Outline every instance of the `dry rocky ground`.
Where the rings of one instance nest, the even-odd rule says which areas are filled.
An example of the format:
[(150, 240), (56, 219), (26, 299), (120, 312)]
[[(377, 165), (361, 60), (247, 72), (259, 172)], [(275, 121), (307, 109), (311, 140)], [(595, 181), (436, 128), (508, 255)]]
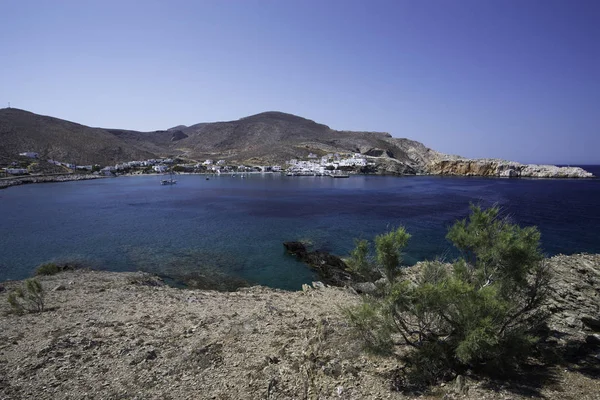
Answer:
[(586, 315), (600, 317), (600, 255), (557, 256), (550, 260), (556, 276), (555, 290), (548, 306), (554, 312), (547, 348), (559, 352), (570, 348), (572, 359), (547, 366), (538, 360), (518, 380), (507, 382), (478, 380), (467, 375), (465, 386), (457, 392), (457, 382), (449, 382), (423, 394), (406, 394), (393, 390), (393, 383), (401, 371), (399, 359), (365, 354), (343, 318), (340, 308), (357, 303), (360, 298), (350, 289), (318, 286), (299, 292), (287, 292), (259, 287), (246, 288), (233, 293), (178, 289), (163, 285), (161, 281), (145, 273), (116, 273), (82, 270), (65, 272), (39, 279), (46, 290), (46, 312), (20, 315), (11, 314), (6, 294), (21, 282), (4, 282), (0, 291), (0, 399), (401, 399), (415, 397), (427, 399), (521, 399), (535, 397), (549, 399), (600, 399), (600, 381), (598, 377), (600, 349), (584, 342), (593, 333), (580, 319)]

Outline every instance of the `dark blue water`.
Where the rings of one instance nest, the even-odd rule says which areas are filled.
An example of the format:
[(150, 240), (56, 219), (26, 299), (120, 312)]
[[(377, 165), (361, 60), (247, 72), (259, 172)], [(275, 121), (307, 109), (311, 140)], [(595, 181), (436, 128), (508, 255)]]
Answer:
[[(178, 176), (178, 185), (162, 187), (158, 176), (136, 177), (19, 186), (0, 191), (0, 280), (25, 278), (41, 263), (53, 260), (78, 260), (98, 268), (121, 271), (142, 270), (169, 275), (179, 275), (197, 271), (235, 276), (260, 284), (288, 289), (296, 289), (315, 278), (305, 265), (284, 254), (282, 241), (307, 239), (317, 247), (343, 256), (351, 250), (354, 238), (372, 239), (376, 235), (399, 225), (404, 225), (413, 236), (406, 251), (407, 264), (439, 256), (454, 257), (452, 247), (445, 239), (446, 230), (457, 219), (467, 217), (470, 201), (487, 206), (498, 204), (510, 218), (523, 225), (537, 225), (542, 233), (543, 248), (547, 254), (586, 252), (600, 252), (600, 180), (559, 180), (353, 176), (347, 179), (333, 179), (325, 177), (289, 177), (266, 174), (241, 179), (225, 176), (206, 178), (198, 175)], [(585, 167), (599, 175), (600, 167)]]

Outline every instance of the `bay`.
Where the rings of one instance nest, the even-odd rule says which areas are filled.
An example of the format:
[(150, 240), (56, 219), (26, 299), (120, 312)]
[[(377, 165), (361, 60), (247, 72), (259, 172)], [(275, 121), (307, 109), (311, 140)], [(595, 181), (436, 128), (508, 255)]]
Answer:
[[(256, 284), (292, 290), (317, 278), (304, 264), (285, 254), (282, 241), (303, 240), (312, 243), (314, 248), (345, 256), (352, 248), (354, 238), (369, 238), (403, 224), (413, 236), (406, 250), (406, 264), (440, 257), (449, 260), (457, 255), (445, 237), (447, 229), (458, 219), (468, 217), (470, 202), (486, 206), (497, 204), (509, 218), (522, 225), (537, 225), (541, 231), (543, 249), (549, 255), (583, 252), (600, 253), (600, 180), (463, 178), (422, 176), (411, 177), (352, 176), (346, 180), (326, 177), (291, 177), (269, 174), (249, 174), (246, 178), (226, 176), (179, 175), (175, 186), (160, 186), (160, 176), (124, 177), (86, 181), (25, 185), (0, 191), (0, 280), (26, 278), (39, 264), (54, 260), (76, 260), (96, 268), (117, 271), (146, 271), (171, 276), (180, 276), (196, 273), (238, 277)], [(600, 171), (598, 167), (585, 167), (598, 175)]]

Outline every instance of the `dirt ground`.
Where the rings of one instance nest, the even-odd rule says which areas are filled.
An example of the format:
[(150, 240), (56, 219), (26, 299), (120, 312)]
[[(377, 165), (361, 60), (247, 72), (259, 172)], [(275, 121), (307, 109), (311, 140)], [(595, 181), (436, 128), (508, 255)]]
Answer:
[(399, 360), (392, 358), (365, 354), (342, 316), (341, 308), (358, 303), (359, 297), (349, 289), (316, 286), (304, 291), (288, 292), (260, 287), (245, 288), (236, 292), (219, 292), (170, 288), (150, 275), (142, 273), (118, 273), (78, 270), (39, 279), (45, 289), (47, 310), (41, 313), (17, 315), (8, 312), (7, 292), (22, 282), (3, 282), (0, 291), (0, 399), (401, 399), (415, 397), (426, 399), (520, 399), (531, 398), (584, 400), (600, 398), (600, 381), (592, 374), (566, 365), (535, 369), (521, 382), (479, 382), (467, 377), (465, 386), (459, 393), (456, 382), (451, 381), (433, 389), (431, 393), (409, 395), (393, 390), (393, 378), (398, 374)]

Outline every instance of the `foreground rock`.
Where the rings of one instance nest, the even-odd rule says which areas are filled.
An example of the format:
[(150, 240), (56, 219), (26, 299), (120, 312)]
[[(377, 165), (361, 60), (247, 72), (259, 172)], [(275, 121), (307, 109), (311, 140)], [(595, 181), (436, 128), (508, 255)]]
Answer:
[[(357, 304), (359, 297), (345, 289), (320, 285), (300, 292), (288, 292), (258, 287), (246, 288), (236, 292), (221, 292), (177, 289), (166, 286), (153, 276), (141, 273), (118, 273), (77, 270), (39, 278), (46, 291), (47, 312), (21, 315), (8, 314), (7, 293), (21, 282), (6, 282), (1, 285), (7, 290), (0, 293), (0, 399), (406, 399), (405, 395), (396, 391), (393, 383), (403, 369), (396, 357), (371, 356), (364, 353), (341, 315), (340, 307)], [(570, 365), (552, 368), (552, 380), (542, 385), (536, 381), (513, 384), (509, 382), (477, 382), (467, 375), (434, 390), (432, 394), (420, 398), (437, 399), (519, 399), (532, 398), (586, 400), (597, 399), (600, 392), (600, 380), (589, 374), (577, 372)], [(600, 269), (600, 255), (557, 256), (551, 260), (557, 271), (558, 286), (566, 288), (585, 277), (591, 279), (586, 284), (571, 291), (575, 297), (560, 294), (562, 310), (552, 320), (558, 335), (565, 326), (569, 335), (581, 331), (581, 337), (591, 334), (582, 326), (573, 329), (559, 322), (568, 314), (577, 317), (581, 313), (597, 315), (597, 274)], [(62, 285), (66, 290), (51, 290)], [(587, 296), (584, 302), (576, 298)]]
[(327, 284), (341, 287), (359, 282), (361, 278), (349, 270), (345, 262), (340, 258), (327, 252), (319, 251), (309, 251), (303, 243), (295, 241), (291, 242), (284, 242), (283, 244), (287, 252), (295, 256), (300, 260), (304, 262), (317, 272), (321, 280)]
[(466, 159), (458, 157), (443, 157), (432, 161), (426, 166), (426, 170), (431, 174), (438, 175), (463, 176), (509, 177), (550, 178), (592, 178), (595, 176), (579, 167), (559, 167), (552, 165), (545, 165), (523, 164), (516, 162), (492, 159)]

